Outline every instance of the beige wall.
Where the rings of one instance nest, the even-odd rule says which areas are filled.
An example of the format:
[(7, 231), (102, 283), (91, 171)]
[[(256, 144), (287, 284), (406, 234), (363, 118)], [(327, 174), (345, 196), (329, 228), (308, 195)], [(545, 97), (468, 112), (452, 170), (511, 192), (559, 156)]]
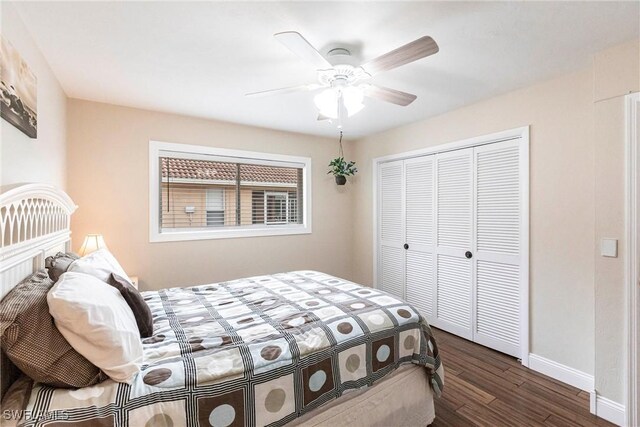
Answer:
[[(597, 54), (594, 58), (594, 130), (596, 163), (594, 172), (595, 194), (595, 242), (596, 246), (595, 261), (595, 383), (598, 393), (617, 402), (624, 403), (624, 390), (626, 346), (625, 325), (624, 240), (624, 172), (625, 117), (624, 94), (640, 91), (640, 43), (630, 42)], [(619, 256), (615, 258), (600, 257), (599, 246), (602, 237), (619, 239)]]
[(598, 244), (601, 236), (621, 238), (623, 233), (623, 129), (622, 102), (620, 98), (598, 101), (638, 89), (638, 43), (630, 42), (597, 55), (592, 66), (579, 72), (563, 76), (423, 121), (357, 140), (353, 148), (361, 172), (355, 182), (356, 198), (353, 212), (355, 264), (353, 278), (369, 285), (372, 280), (372, 158), (450, 142), (522, 126), (530, 125), (530, 272), (531, 352), (595, 376), (598, 393), (619, 402), (623, 401), (624, 356), (622, 258), (606, 259), (599, 257)]
[[(72, 222), (75, 250), (79, 247), (85, 234), (93, 232), (103, 234), (107, 244), (129, 274), (139, 276), (142, 289), (156, 289), (170, 286), (206, 283), (254, 275), (300, 269), (317, 269), (339, 276), (350, 278), (353, 258), (350, 227), (353, 192), (351, 186), (337, 187), (331, 176), (326, 175), (326, 165), (337, 152), (337, 140), (276, 131), (78, 100), (68, 100), (68, 192), (79, 207)], [(153, 140), (303, 156), (312, 158), (313, 234), (302, 235), (156, 243), (149, 243), (148, 158), (148, 141)]]
[(63, 189), (66, 185), (66, 96), (46, 61), (30, 36), (13, 5), (4, 2), (0, 4), (1, 24), (1, 35), (13, 45), (37, 76), (37, 99), (38, 139), (31, 139), (4, 119), (0, 119), (0, 185), (6, 185), (29, 182), (38, 182), (51, 184)]

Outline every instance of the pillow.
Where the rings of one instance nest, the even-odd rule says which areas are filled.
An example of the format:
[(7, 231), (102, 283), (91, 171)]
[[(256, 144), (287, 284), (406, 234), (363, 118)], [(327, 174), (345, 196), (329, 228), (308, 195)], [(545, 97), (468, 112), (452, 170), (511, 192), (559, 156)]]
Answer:
[(123, 269), (112, 254), (106, 248), (102, 248), (73, 262), (69, 267), (67, 271), (71, 272), (84, 273), (95, 277), (106, 283), (107, 283), (112, 272), (122, 277), (128, 278)]
[(45, 259), (45, 266), (50, 278), (55, 282), (59, 279), (60, 275), (67, 271), (69, 267), (72, 263), (80, 258), (79, 256), (74, 253), (67, 253), (59, 252), (54, 256), (50, 256)]
[(24, 373), (35, 381), (56, 387), (69, 388), (85, 387), (99, 383), (106, 378), (97, 367), (75, 350), (58, 330), (55, 325), (47, 304), (47, 294), (54, 284), (44, 269), (26, 278), (10, 291), (0, 304), (0, 340), (2, 349), (10, 360)]
[(114, 273), (111, 273), (108, 283), (119, 291), (130, 308), (134, 315), (141, 337), (146, 338), (153, 335), (153, 320), (151, 311), (139, 292), (130, 282), (130, 281)]
[(142, 343), (134, 315), (119, 291), (115, 288), (88, 274), (66, 271), (48, 293), (49, 310), (60, 332), (75, 349), (115, 381), (130, 383), (139, 371), (143, 356)]

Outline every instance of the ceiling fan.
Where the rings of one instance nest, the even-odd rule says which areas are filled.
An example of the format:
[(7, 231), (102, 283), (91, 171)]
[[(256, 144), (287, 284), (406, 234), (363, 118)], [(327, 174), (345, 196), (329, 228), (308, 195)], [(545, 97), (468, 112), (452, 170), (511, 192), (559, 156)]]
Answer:
[(352, 65), (353, 59), (347, 49), (339, 48), (330, 50), (327, 55), (335, 65), (319, 53), (300, 33), (293, 31), (274, 33), (275, 38), (295, 54), (315, 67), (318, 75), (318, 83), (313, 83), (245, 94), (249, 97), (255, 97), (305, 91), (314, 91), (322, 88), (326, 88), (314, 97), (314, 102), (319, 110), (318, 120), (328, 120), (337, 119), (340, 129), (345, 118), (357, 113), (364, 107), (363, 100), (365, 96), (402, 106), (410, 105), (417, 97), (416, 95), (364, 82), (378, 73), (396, 68), (434, 54), (440, 50), (437, 44), (430, 36), (425, 36), (389, 52), (361, 65)]

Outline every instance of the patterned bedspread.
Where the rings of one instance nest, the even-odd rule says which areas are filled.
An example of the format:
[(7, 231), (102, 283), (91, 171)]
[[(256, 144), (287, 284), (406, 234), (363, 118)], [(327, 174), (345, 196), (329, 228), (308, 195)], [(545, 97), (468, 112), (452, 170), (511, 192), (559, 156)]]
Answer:
[(442, 387), (442, 369), (436, 345), (426, 321), (408, 304), (380, 291), (365, 287), (322, 273), (311, 271), (298, 271), (188, 288), (174, 288), (143, 294), (154, 315), (155, 335), (144, 340), (145, 362), (140, 373), (132, 385), (114, 383), (110, 380), (96, 386), (73, 390), (55, 389), (37, 384), (33, 387), (21, 425), (99, 426), (103, 425), (158, 426), (225, 426), (282, 425), (353, 389), (369, 386), (405, 363), (421, 364), (429, 373), (433, 390), (438, 395)]

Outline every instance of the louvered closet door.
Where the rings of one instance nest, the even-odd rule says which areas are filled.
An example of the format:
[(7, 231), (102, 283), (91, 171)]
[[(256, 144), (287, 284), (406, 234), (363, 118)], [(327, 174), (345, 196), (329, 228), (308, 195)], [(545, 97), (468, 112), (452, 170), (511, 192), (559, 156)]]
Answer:
[(476, 288), (475, 292), (476, 304), (474, 341), (520, 358), (520, 312), (521, 284), (526, 279), (521, 277), (521, 216), (520, 150), (522, 145), (516, 140), (486, 145), (475, 148), (476, 182), (475, 210), (476, 214), (476, 247), (473, 252), (476, 265)]
[(436, 307), (436, 317), (434, 325), (450, 332), (468, 339), (473, 339), (472, 316), (472, 260), (465, 257), (465, 252), (472, 250), (473, 224), (473, 148), (436, 154), (436, 183), (435, 187), (436, 209), (436, 227), (435, 231), (436, 241), (436, 293), (435, 297)]
[(404, 185), (403, 160), (381, 164), (379, 169), (378, 182), (379, 191), (378, 196), (379, 200), (378, 229), (379, 242), (377, 283), (379, 288), (404, 299), (405, 265), (404, 234)]
[(406, 256), (406, 300), (416, 307), (428, 321), (432, 321), (434, 314), (433, 300), (434, 292), (434, 194), (434, 155), (405, 160), (406, 240), (407, 245)]

